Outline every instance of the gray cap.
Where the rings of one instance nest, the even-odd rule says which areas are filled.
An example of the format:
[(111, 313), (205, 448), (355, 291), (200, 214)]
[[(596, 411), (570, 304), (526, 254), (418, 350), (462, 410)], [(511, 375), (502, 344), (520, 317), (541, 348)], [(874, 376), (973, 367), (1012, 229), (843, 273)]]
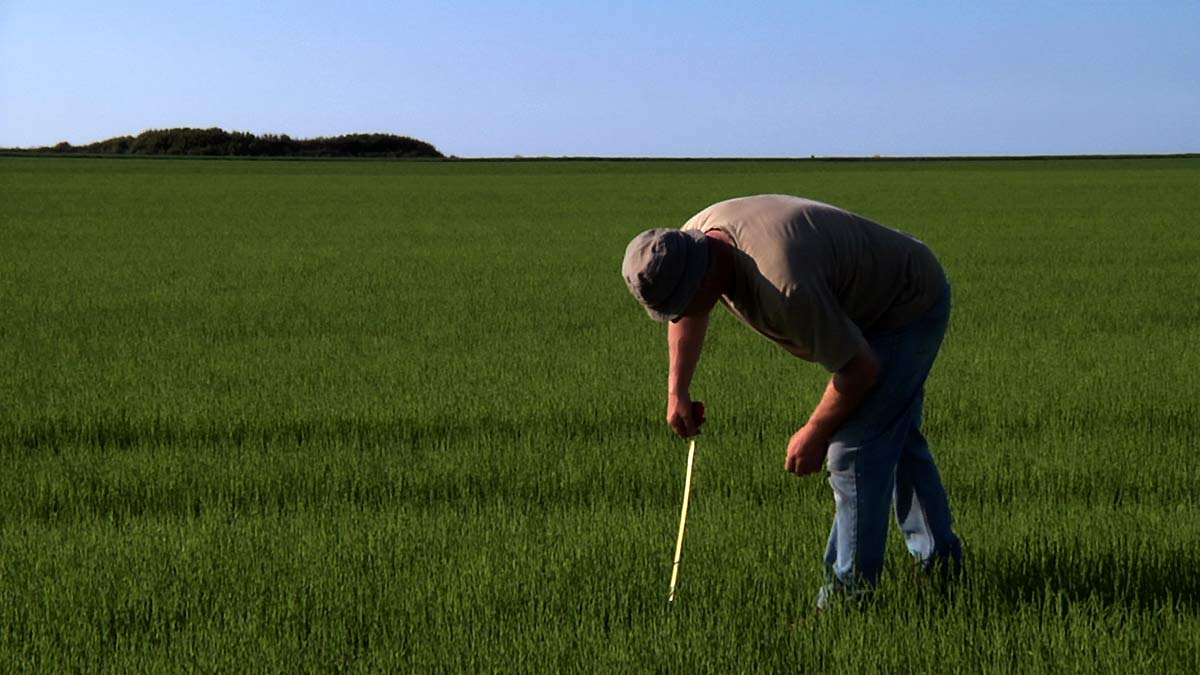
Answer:
[(645, 231), (635, 237), (627, 247), (623, 264), (623, 275), (630, 292), (646, 309), (651, 318), (660, 321), (676, 321), (686, 309), (700, 287), (709, 265), (709, 245), (706, 237), (702, 231), (658, 228)]

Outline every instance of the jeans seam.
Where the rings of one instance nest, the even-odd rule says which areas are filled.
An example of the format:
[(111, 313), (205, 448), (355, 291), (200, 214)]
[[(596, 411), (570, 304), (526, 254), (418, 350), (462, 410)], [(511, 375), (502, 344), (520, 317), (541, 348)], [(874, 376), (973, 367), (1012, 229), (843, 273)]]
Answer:
[(859, 522), (863, 513), (863, 504), (860, 487), (860, 476), (861, 462), (855, 461), (852, 476), (852, 483), (854, 490), (854, 516), (851, 520), (851, 535), (852, 555), (848, 581), (846, 582), (852, 592), (857, 590), (857, 578), (861, 569), (860, 557), (863, 551), (863, 547), (859, 537)]

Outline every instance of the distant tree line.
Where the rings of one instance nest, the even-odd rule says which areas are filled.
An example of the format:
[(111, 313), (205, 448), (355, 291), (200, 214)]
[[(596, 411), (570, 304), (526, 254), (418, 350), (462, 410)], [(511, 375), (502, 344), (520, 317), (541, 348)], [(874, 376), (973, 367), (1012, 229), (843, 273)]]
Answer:
[(75, 146), (65, 142), (37, 150), (61, 153), (131, 155), (280, 157), (352, 157), (375, 158), (440, 158), (445, 157), (433, 145), (410, 137), (379, 133), (355, 134), (307, 139), (294, 139), (285, 134), (277, 135), (271, 134), (259, 135), (243, 132), (229, 132), (216, 127), (207, 129), (179, 128), (148, 130), (134, 136), (119, 136), (87, 145)]

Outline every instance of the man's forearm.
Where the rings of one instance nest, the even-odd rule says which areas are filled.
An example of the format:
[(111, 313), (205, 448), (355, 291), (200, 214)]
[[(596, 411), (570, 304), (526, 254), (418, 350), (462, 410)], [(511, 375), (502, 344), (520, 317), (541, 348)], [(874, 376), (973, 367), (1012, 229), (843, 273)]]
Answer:
[(819, 403), (810, 416), (808, 423), (820, 436), (827, 437), (832, 436), (865, 399), (877, 380), (880, 366), (876, 356), (868, 347), (857, 355), (841, 370), (833, 374)]
[(668, 394), (674, 394), (688, 392), (699, 360), (710, 317), (706, 314), (699, 316), (682, 318), (677, 322), (668, 324), (669, 363)]

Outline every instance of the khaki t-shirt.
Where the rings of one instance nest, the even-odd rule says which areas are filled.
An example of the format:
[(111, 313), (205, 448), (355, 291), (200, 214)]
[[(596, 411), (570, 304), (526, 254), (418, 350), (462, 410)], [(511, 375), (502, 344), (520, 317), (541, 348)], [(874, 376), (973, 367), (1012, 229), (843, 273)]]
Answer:
[(830, 372), (840, 369), (867, 343), (863, 335), (899, 328), (916, 319), (940, 299), (947, 282), (939, 262), (926, 245), (911, 236), (833, 206), (801, 198), (782, 195), (762, 195), (729, 200), (712, 205), (688, 220), (682, 230), (721, 230), (731, 238), (735, 247), (735, 289), (720, 300), (739, 320), (802, 359), (818, 362)]

